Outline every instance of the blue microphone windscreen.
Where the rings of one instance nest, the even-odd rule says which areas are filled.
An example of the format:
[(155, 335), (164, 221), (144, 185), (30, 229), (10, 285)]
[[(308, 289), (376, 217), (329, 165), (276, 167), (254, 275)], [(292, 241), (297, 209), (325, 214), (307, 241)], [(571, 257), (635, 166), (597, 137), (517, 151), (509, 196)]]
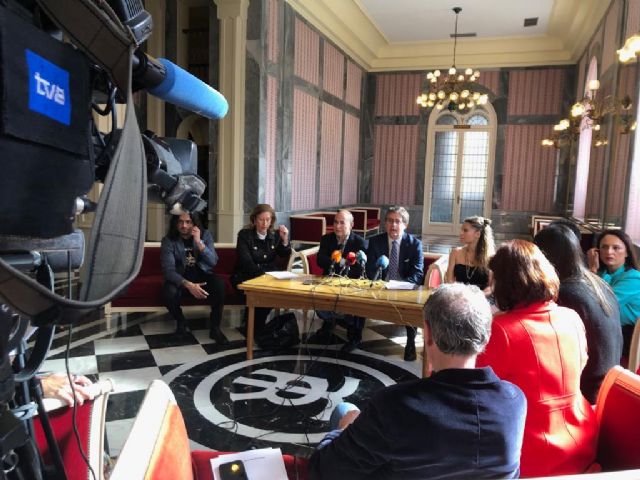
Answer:
[(376, 265), (384, 269), (388, 267), (389, 263), (389, 260), (387, 256), (383, 255), (378, 258)]
[(223, 95), (190, 73), (162, 57), (157, 60), (166, 68), (166, 77), (159, 85), (148, 91), (153, 95), (163, 100), (199, 114), (211, 119), (219, 119), (224, 117), (228, 110), (228, 103)]
[(363, 263), (367, 261), (367, 256), (364, 251), (360, 250), (356, 253), (356, 258), (358, 262), (362, 262)]

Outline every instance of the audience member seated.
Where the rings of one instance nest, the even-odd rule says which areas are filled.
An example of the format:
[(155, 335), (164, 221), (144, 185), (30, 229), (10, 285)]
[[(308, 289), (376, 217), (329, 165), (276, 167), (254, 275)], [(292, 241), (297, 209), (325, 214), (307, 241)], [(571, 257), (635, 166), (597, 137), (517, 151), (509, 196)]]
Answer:
[[(422, 285), (424, 276), (424, 261), (422, 244), (421, 240), (405, 231), (409, 224), (409, 215), (405, 207), (395, 206), (389, 208), (385, 217), (385, 226), (386, 232), (374, 236), (369, 239), (369, 245), (366, 253), (367, 257), (366, 271), (369, 278), (373, 279), (378, 271), (377, 262), (382, 255), (387, 256), (389, 260), (388, 268), (382, 270), (382, 279), (387, 280), (400, 280)], [(416, 328), (412, 326), (406, 326), (407, 338), (404, 355), (405, 361), (412, 361), (416, 359), (416, 351), (415, 344)]]
[(597, 248), (589, 249), (588, 254), (589, 266), (592, 272), (596, 273), (606, 282), (610, 285), (618, 301), (620, 309), (620, 318), (623, 336), (623, 355), (628, 356), (630, 343), (636, 321), (640, 315), (640, 269), (632, 242), (628, 235), (620, 230), (606, 230), (600, 234), (596, 242)]
[(439, 286), (427, 300), (424, 311), (425, 346), (434, 371), (431, 377), (405, 382), (385, 388), (374, 395), (362, 412), (351, 404), (339, 404), (331, 418), (332, 427), (338, 426), (322, 440), (310, 460), (310, 478), (315, 479), (361, 479), (490, 478), (517, 478), (527, 404), (522, 391), (513, 384), (499, 379), (490, 367), (475, 368), (476, 356), (482, 351), (489, 339), (491, 327), (491, 311), (487, 301), (478, 287), (456, 284)]
[(464, 219), (460, 232), (460, 241), (464, 246), (453, 249), (450, 253), (445, 282), (450, 283), (454, 282), (475, 285), (484, 291), (489, 285), (489, 271), (488, 264), (490, 257), (495, 253), (495, 248), (491, 226), (491, 220), (482, 217), (474, 216)]
[[(339, 251), (343, 259), (351, 252), (354, 256), (359, 251), (365, 251), (367, 247), (366, 240), (352, 231), (354, 223), (352, 214), (347, 210), (340, 210), (334, 218), (334, 232), (322, 236), (317, 255), (317, 263), (323, 270), (323, 275), (340, 274), (343, 267), (336, 263), (332, 257), (334, 252)], [(347, 343), (342, 347), (342, 351), (351, 351), (360, 346), (365, 318), (349, 315), (344, 318), (347, 325)], [(327, 344), (330, 340), (335, 322), (335, 313), (327, 311), (316, 311), (317, 315), (322, 319), (322, 327), (307, 340), (311, 343)], [(363, 265), (357, 262), (349, 267), (348, 277), (353, 278), (359, 278), (364, 274)], [(344, 268), (346, 271), (347, 263)]]
[(176, 334), (183, 334), (186, 330), (186, 321), (180, 305), (182, 296), (189, 295), (199, 299), (208, 299), (211, 306), (209, 336), (220, 345), (228, 344), (228, 340), (220, 330), (220, 326), (223, 313), (225, 289), (224, 281), (214, 274), (213, 270), (218, 260), (211, 233), (203, 229), (198, 213), (185, 213), (178, 216), (172, 216), (170, 221), (169, 232), (161, 241), (161, 264), (164, 277), (163, 292), (163, 300), (166, 307), (177, 323)]
[(534, 241), (555, 268), (560, 281), (560, 285), (557, 304), (575, 310), (582, 319), (586, 333), (588, 352), (588, 359), (581, 376), (581, 391), (591, 404), (595, 404), (600, 386), (607, 372), (620, 361), (622, 350), (622, 336), (618, 303), (614, 294), (607, 284), (596, 275), (588, 270), (578, 239), (571, 229), (561, 224), (553, 224), (538, 232)]
[(484, 353), (479, 356), (477, 362), (479, 366), (491, 366), (500, 379), (511, 381), (522, 389), (527, 399), (527, 414), (521, 458), (521, 473), (523, 477), (584, 473), (595, 460), (598, 425), (595, 413), (580, 391), (580, 376), (587, 360), (587, 342), (582, 322), (576, 311), (555, 305), (560, 283), (554, 268), (534, 244), (523, 240), (514, 240), (501, 246), (489, 263), (493, 276), (493, 290), (497, 306), (504, 312), (494, 315), (491, 337)]
[[(276, 220), (276, 213), (269, 204), (258, 204), (252, 211), (250, 215), (250, 223), (238, 232), (236, 248), (237, 256), (237, 262), (231, 280), (235, 289), (242, 282), (258, 277), (269, 271), (280, 270), (275, 263), (277, 257), (289, 257), (291, 253), (291, 247), (289, 243), (289, 232), (285, 225), (281, 225), (275, 230)], [(257, 307), (255, 311), (255, 333), (260, 332), (264, 326), (268, 315), (272, 308)], [(245, 327), (246, 325), (247, 314), (245, 311)]]

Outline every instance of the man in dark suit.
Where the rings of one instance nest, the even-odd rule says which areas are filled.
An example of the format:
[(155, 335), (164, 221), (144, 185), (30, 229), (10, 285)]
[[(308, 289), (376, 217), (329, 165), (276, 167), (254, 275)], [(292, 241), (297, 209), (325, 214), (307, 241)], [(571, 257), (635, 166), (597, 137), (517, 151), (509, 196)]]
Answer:
[[(406, 209), (398, 206), (388, 208), (385, 218), (385, 225), (386, 233), (382, 233), (370, 238), (367, 253), (367, 261), (366, 270), (369, 278), (374, 278), (378, 270), (376, 263), (383, 254), (389, 258), (389, 266), (381, 272), (381, 280), (400, 280), (420, 285), (424, 282), (424, 260), (421, 240), (405, 231), (409, 223), (409, 215)], [(416, 327), (406, 326), (407, 341), (403, 358), (407, 361), (412, 361), (416, 359), (416, 350), (415, 345)]]
[[(348, 210), (342, 209), (334, 216), (334, 232), (322, 236), (317, 256), (317, 263), (323, 270), (323, 275), (328, 275), (332, 273), (339, 274), (341, 269), (340, 265), (336, 265), (332, 258), (332, 253), (339, 250), (343, 259), (350, 252), (366, 251), (367, 245), (366, 240), (352, 231), (354, 223), (353, 216)], [(365, 319), (361, 317), (347, 315), (344, 320), (347, 325), (347, 342), (342, 346), (342, 351), (351, 351), (360, 346), (362, 338), (362, 331)], [(335, 322), (335, 312), (317, 311), (317, 315), (323, 320), (322, 327), (307, 340), (311, 343), (317, 343), (324, 344), (329, 342)], [(353, 278), (359, 278), (364, 273), (362, 265), (357, 263), (349, 268), (348, 277)]]
[(310, 479), (377, 479), (474, 478), (517, 478), (526, 414), (526, 398), (517, 386), (499, 379), (490, 367), (475, 368), (476, 356), (483, 351), (490, 337), (492, 317), (490, 307), (484, 295), (477, 287), (460, 284), (446, 284), (434, 291), (426, 303), (424, 313), (425, 347), (434, 373), (430, 377), (408, 381), (384, 388), (374, 395), (362, 412), (354, 405), (342, 403), (334, 410), (329, 427), (337, 426), (320, 443), (310, 459)]
[(225, 288), (224, 281), (213, 273), (213, 269), (217, 263), (218, 257), (214, 247), (211, 232), (203, 230), (197, 213), (185, 213), (178, 216), (172, 216), (170, 222), (169, 233), (162, 239), (160, 259), (164, 277), (163, 292), (163, 300), (166, 307), (177, 323), (176, 334), (182, 334), (186, 332), (186, 321), (181, 308), (181, 299), (187, 295), (200, 299), (208, 299), (211, 306), (209, 336), (220, 345), (228, 344), (228, 340), (220, 329), (224, 305)]

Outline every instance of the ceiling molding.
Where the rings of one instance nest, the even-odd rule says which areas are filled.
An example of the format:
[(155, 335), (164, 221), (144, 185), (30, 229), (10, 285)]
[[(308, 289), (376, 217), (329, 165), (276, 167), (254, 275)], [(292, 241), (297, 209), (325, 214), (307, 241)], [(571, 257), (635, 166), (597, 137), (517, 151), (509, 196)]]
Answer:
[[(286, 0), (297, 12), (368, 71), (419, 70), (450, 67), (452, 60), (452, 44), (451, 39), (412, 43), (389, 43), (366, 12), (360, 0)], [(573, 64), (577, 62), (607, 10), (611, 0), (555, 0), (546, 36), (479, 39), (458, 39), (457, 65), (461, 67), (471, 66), (475, 68), (522, 67), (528, 66)]]

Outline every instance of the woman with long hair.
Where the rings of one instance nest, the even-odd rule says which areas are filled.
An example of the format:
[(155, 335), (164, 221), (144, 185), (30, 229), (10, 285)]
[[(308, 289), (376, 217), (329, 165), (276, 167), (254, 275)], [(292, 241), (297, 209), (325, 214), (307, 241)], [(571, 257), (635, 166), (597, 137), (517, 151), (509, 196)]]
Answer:
[[(238, 232), (236, 248), (236, 264), (231, 280), (234, 287), (243, 282), (258, 277), (266, 272), (280, 269), (276, 263), (277, 257), (289, 257), (291, 253), (288, 228), (281, 224), (276, 230), (276, 215), (274, 209), (269, 204), (258, 204), (252, 211), (250, 215), (250, 223)], [(261, 308), (255, 308), (255, 329), (256, 333), (262, 330), (271, 308)]]
[(560, 281), (559, 295), (557, 301), (558, 305), (570, 308), (578, 313), (583, 322), (586, 333), (589, 358), (581, 376), (581, 392), (594, 405), (601, 384), (608, 370), (618, 364), (622, 353), (622, 333), (620, 325), (620, 313), (617, 300), (611, 288), (601, 279), (587, 268), (578, 239), (574, 233), (564, 225), (556, 224), (542, 229), (535, 237), (534, 242), (542, 251), (555, 268)]
[(628, 355), (630, 342), (636, 322), (640, 315), (640, 269), (632, 241), (628, 235), (621, 230), (611, 229), (601, 232), (596, 241), (597, 248), (588, 251), (589, 268), (610, 285), (618, 301), (620, 309), (620, 319), (624, 341), (623, 354)]
[(594, 411), (580, 391), (580, 376), (587, 360), (587, 344), (583, 323), (575, 311), (555, 304), (560, 283), (554, 268), (535, 244), (522, 240), (513, 240), (501, 246), (488, 264), (492, 272), (493, 292), (497, 305), (502, 312), (494, 316), (491, 337), (484, 353), (478, 357), (477, 367), (491, 366), (500, 379), (509, 381), (521, 388), (527, 399), (527, 413), (521, 458), (521, 473), (523, 477), (572, 474), (585, 472), (595, 459), (598, 424)]
[(452, 249), (450, 253), (448, 266), (445, 279), (448, 284), (454, 282), (477, 285), (482, 290), (486, 289), (489, 283), (489, 260), (495, 250), (492, 228), (490, 219), (477, 216), (473, 216), (464, 219), (460, 232), (460, 240), (463, 246)]

